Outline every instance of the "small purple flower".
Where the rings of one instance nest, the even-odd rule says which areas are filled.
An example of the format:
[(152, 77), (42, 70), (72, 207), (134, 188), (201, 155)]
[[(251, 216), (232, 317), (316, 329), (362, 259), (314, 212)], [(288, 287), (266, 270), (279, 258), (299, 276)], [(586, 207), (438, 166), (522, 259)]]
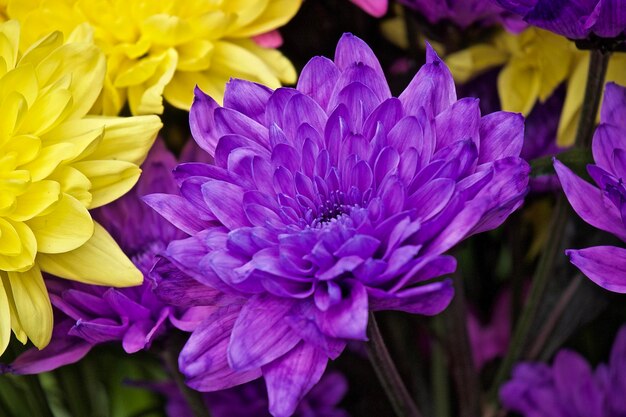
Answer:
[[(194, 331), (178, 360), (190, 386), (203, 392), (228, 388), (264, 376), (268, 388), (270, 413), (279, 417), (291, 415), (299, 402), (321, 377), (329, 359), (336, 359), (350, 340), (365, 340), (369, 311), (395, 310), (428, 315), (440, 313), (454, 294), (450, 280), (436, 279), (455, 271), (456, 260), (445, 253), (469, 235), (498, 227), (522, 202), (527, 190), (529, 167), (519, 156), (523, 138), (523, 118), (517, 114), (499, 112), (481, 117), (477, 99), (457, 99), (450, 71), (429, 46), (426, 63), (399, 98), (393, 98), (377, 58), (363, 41), (346, 33), (337, 46), (334, 62), (322, 57), (313, 58), (303, 70), (297, 88), (271, 89), (251, 82), (234, 79), (227, 85), (223, 108), (198, 89), (189, 117), (196, 142), (214, 157), (215, 164), (181, 164), (175, 171), (182, 197), (161, 195), (159, 212), (192, 237), (170, 243), (164, 256), (182, 271), (209, 288), (223, 292), (218, 300), (188, 296), (189, 300), (223, 306)], [(159, 284), (178, 289), (191, 284), (163, 273)], [(175, 298), (164, 287), (158, 294), (176, 303)]]
[(503, 24), (509, 31), (517, 33), (523, 30), (526, 26), (520, 18), (499, 6), (494, 0), (400, 0), (400, 2), (424, 16), (432, 25), (444, 21), (448, 21), (453, 23), (463, 29), (475, 24), (483, 26), (489, 26), (499, 24)]
[(532, 25), (542, 28), (572, 39), (583, 39), (593, 35), (603, 38), (613, 38), (623, 35), (626, 28), (626, 9), (622, 0), (496, 0), (502, 7), (523, 17), (525, 21)]
[[(624, 184), (626, 177), (626, 143), (623, 138), (626, 127), (626, 88), (613, 83), (607, 83), (601, 113), (601, 122), (593, 135), (592, 152), (596, 164), (587, 166), (587, 171), (598, 187), (588, 183), (577, 176), (568, 168), (558, 160), (554, 160), (554, 166), (564, 191), (570, 203), (578, 215), (585, 221), (597, 228), (611, 233), (626, 242), (626, 188)], [(626, 293), (626, 249), (612, 246), (598, 246), (579, 250), (570, 250), (566, 251), (572, 263), (578, 267), (584, 274), (597, 284), (610, 291)]]
[[(157, 298), (153, 291), (151, 282), (147, 280), (140, 286), (119, 289), (86, 284), (49, 277), (46, 282), (55, 311), (55, 327), (51, 343), (43, 350), (32, 349), (19, 356), (9, 367), (9, 371), (21, 374), (30, 374), (48, 371), (77, 361), (84, 357), (95, 344), (112, 341), (120, 341), (125, 351), (131, 353), (148, 348), (153, 340), (164, 332), (168, 322), (184, 331), (191, 331), (200, 320), (211, 311), (211, 307), (195, 307), (187, 309), (178, 309), (168, 305)], [(146, 278), (154, 263), (156, 255), (165, 249), (170, 241), (186, 236), (140, 200), (143, 196), (157, 192), (176, 193), (178, 189), (171, 173), (178, 162), (158, 139), (143, 165), (143, 174), (135, 188), (121, 199), (94, 211), (94, 216), (109, 232)]]
[[(203, 399), (212, 417), (271, 417), (268, 411), (268, 402), (267, 393), (264, 385), (259, 379), (230, 389), (203, 394)], [(294, 413), (294, 417), (349, 417), (349, 414), (338, 406), (348, 390), (347, 380), (343, 375), (337, 372), (331, 372), (324, 375), (321, 379), (301, 401)], [(192, 413), (180, 392), (174, 384), (168, 384), (154, 387), (166, 397), (166, 412), (169, 417), (193, 417)]]
[(512, 379), (500, 388), (500, 397), (503, 405), (510, 410), (521, 414), (522, 417), (622, 417), (626, 415), (626, 402), (623, 397), (626, 392), (626, 325), (618, 333), (611, 352), (609, 363), (599, 365), (594, 371), (584, 358), (574, 351), (563, 349), (556, 356), (552, 366), (541, 363), (521, 363), (514, 369)]

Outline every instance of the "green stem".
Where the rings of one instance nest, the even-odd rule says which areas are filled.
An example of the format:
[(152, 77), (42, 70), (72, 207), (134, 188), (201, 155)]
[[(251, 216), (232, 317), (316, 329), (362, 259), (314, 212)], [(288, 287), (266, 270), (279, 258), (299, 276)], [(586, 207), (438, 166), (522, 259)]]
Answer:
[(201, 393), (190, 388), (186, 384), (183, 377), (178, 368), (178, 354), (180, 350), (176, 348), (176, 346), (170, 343), (166, 347), (162, 354), (163, 359), (177, 387), (184, 398), (194, 417), (211, 417), (210, 413), (207, 408), (202, 397)]
[(552, 275), (555, 259), (560, 259), (560, 253), (568, 216), (568, 204), (563, 195), (559, 195), (552, 217), (546, 245), (542, 254), (535, 274), (533, 278), (528, 298), (515, 328), (509, 349), (499, 368), (488, 397), (490, 403), (497, 403), (498, 388), (509, 377), (512, 367), (521, 357), (532, 328), (541, 301), (548, 283)]
[(388, 397), (395, 412), (398, 417), (421, 417), (422, 415), (415, 404), (402, 380), (385, 344), (377, 324), (373, 313), (369, 313), (368, 336), (370, 341), (367, 345), (368, 354), (371, 362), (376, 374)]
[[(433, 391), (434, 415), (438, 417), (451, 417), (451, 409), (450, 392), (447, 360), (443, 345), (438, 338), (433, 337), (431, 344), (432, 352), (431, 380)], [(433, 318), (433, 325), (437, 330), (438, 333), (443, 333), (443, 322), (441, 317), (437, 316)]]
[(611, 53), (597, 49), (591, 49), (587, 79), (583, 104), (575, 142), (576, 146), (586, 150), (590, 145), (600, 102), (604, 88), (604, 83)]
[(565, 290), (564, 290), (555, 306), (552, 310), (547, 320), (546, 320), (533, 344), (527, 359), (534, 360), (539, 356), (550, 336), (556, 327), (579, 287), (582, 282), (582, 278), (580, 275), (576, 275), (570, 282)]
[(446, 332), (445, 340), (456, 387), (459, 398), (459, 417), (475, 417), (480, 415), (481, 408), (480, 399), (480, 380), (473, 361), (472, 350), (466, 325), (467, 313), (466, 303), (462, 277), (459, 273), (454, 276), (455, 296), (448, 310), (445, 314)]

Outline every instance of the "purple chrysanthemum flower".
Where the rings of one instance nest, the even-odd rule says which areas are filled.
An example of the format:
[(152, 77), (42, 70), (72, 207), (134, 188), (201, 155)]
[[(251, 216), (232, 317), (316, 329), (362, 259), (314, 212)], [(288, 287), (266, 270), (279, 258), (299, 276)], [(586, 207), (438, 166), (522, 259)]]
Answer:
[[(191, 331), (204, 315), (209, 314), (211, 307), (200, 307), (180, 309), (169, 306), (157, 298), (148, 279), (140, 286), (125, 288), (113, 288), (86, 284), (48, 277), (46, 282), (55, 311), (56, 323), (51, 343), (43, 350), (31, 349), (22, 354), (8, 367), (8, 371), (23, 374), (45, 372), (77, 361), (84, 357), (95, 344), (112, 341), (120, 341), (126, 353), (133, 353), (149, 347), (154, 338), (162, 334), (168, 322), (184, 331)], [(138, 268), (147, 276), (153, 265), (157, 254), (166, 248), (169, 242), (186, 236), (182, 232), (158, 215), (140, 199), (144, 196), (157, 192), (176, 193), (178, 189), (171, 173), (178, 162), (158, 139), (143, 165), (143, 174), (135, 188), (122, 198), (95, 211), (94, 215), (116, 240)]]
[[(455, 270), (456, 260), (445, 253), (465, 237), (499, 226), (522, 202), (527, 190), (529, 166), (519, 156), (523, 138), (523, 118), (518, 114), (500, 112), (481, 117), (477, 99), (457, 99), (452, 77), (444, 63), (428, 47), (427, 62), (399, 98), (393, 98), (377, 58), (363, 41), (347, 33), (338, 44), (334, 61), (321, 57), (313, 58), (303, 70), (297, 88), (270, 89), (247, 81), (233, 80), (227, 85), (223, 107), (197, 89), (189, 120), (194, 138), (214, 158), (215, 164), (182, 164), (175, 171), (183, 197), (160, 195), (160, 212), (192, 237), (170, 243), (164, 256), (178, 268), (207, 287), (221, 291), (220, 308), (193, 332), (178, 361), (191, 386), (203, 392), (223, 389), (264, 376), (268, 390), (270, 412), (275, 416), (291, 416), (300, 400), (320, 378), (329, 359), (337, 358), (349, 340), (366, 340), (368, 311), (396, 310), (429, 315), (440, 313), (448, 304), (454, 292), (450, 281), (436, 279)], [(160, 285), (180, 289), (190, 284), (186, 279), (164, 275)], [(160, 294), (175, 301), (165, 287)], [(209, 296), (202, 301), (216, 304)]]
[(527, 26), (519, 17), (504, 9), (492, 0), (400, 0), (401, 3), (418, 12), (423, 16), (432, 24), (436, 24), (443, 21), (451, 22), (463, 29), (475, 24), (483, 26), (489, 26), (498, 24), (502, 24), (509, 30), (516, 33), (521, 31)]
[[(586, 170), (598, 186), (593, 186), (577, 176), (561, 162), (555, 160), (554, 165), (563, 189), (570, 203), (578, 215), (585, 221), (597, 228), (611, 233), (626, 242), (626, 188), (624, 184), (626, 177), (626, 143), (623, 138), (626, 127), (626, 88), (613, 83), (607, 83), (601, 113), (601, 122), (594, 134), (592, 148), (595, 165), (589, 165)], [(626, 249), (612, 246), (599, 246), (578, 250), (567, 250), (570, 261), (595, 283), (608, 290), (626, 294)]]
[(556, 355), (552, 367), (542, 363), (521, 363), (514, 369), (512, 379), (503, 385), (500, 391), (500, 397), (504, 406), (510, 410), (520, 413), (522, 417), (621, 417), (626, 416), (626, 402), (623, 397), (626, 392), (626, 327), (622, 327), (617, 336), (612, 349), (609, 363), (599, 365), (594, 371), (583, 357), (574, 351), (563, 349)]
[[(212, 417), (271, 417), (268, 411), (268, 399), (264, 384), (259, 379), (230, 389), (203, 394), (203, 400)], [(294, 417), (349, 417), (349, 414), (338, 406), (348, 390), (347, 380), (343, 375), (337, 372), (330, 372), (322, 377), (322, 378), (301, 401), (294, 413)], [(194, 417), (192, 413), (177, 387), (173, 383), (154, 387), (158, 391), (166, 397), (166, 412), (169, 417)]]
[(624, 34), (626, 27), (626, 8), (621, 0), (496, 0), (502, 7), (523, 17), (526, 22), (533, 25), (572, 39), (583, 39), (593, 35), (603, 38), (613, 38)]

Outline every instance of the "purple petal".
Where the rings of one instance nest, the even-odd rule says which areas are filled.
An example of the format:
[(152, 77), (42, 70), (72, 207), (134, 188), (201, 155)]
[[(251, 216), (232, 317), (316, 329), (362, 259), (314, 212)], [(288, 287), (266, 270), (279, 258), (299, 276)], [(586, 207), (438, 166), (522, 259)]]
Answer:
[(483, 117), (480, 122), (480, 140), (478, 165), (510, 156), (519, 156), (523, 147), (524, 137), (524, 117), (518, 113), (496, 112)]
[(214, 112), (219, 106), (217, 102), (200, 90), (197, 86), (194, 90), (194, 100), (190, 110), (189, 119), (190, 128), (194, 139), (199, 146), (213, 156), (220, 136), (217, 132), (215, 126)]
[(397, 310), (415, 314), (434, 315), (438, 314), (448, 306), (454, 294), (454, 288), (451, 280), (445, 280), (443, 281), (421, 286), (406, 290), (393, 294), (378, 289), (368, 288), (371, 310), (375, 311), (388, 310)]
[(231, 79), (226, 85), (224, 97), (224, 107), (230, 108), (239, 112), (258, 122), (263, 123), (265, 114), (265, 110), (268, 101), (273, 91), (265, 86), (245, 80), (237, 79)]
[(273, 417), (288, 417), (293, 415), (299, 403), (302, 399), (321, 378), (326, 367), (328, 359), (320, 350), (305, 342), (301, 342), (284, 356), (263, 367), (263, 374), (267, 386), (269, 401), (269, 410)]
[(209, 221), (202, 218), (206, 214), (203, 214), (193, 206), (189, 204), (185, 198), (176, 195), (168, 194), (151, 194), (143, 197), (142, 200), (163, 217), (179, 229), (188, 234), (192, 235), (201, 231), (209, 226)]
[(283, 355), (294, 347), (300, 340), (284, 319), (294, 305), (294, 301), (280, 298), (265, 294), (253, 296), (243, 307), (234, 325), (228, 350), (228, 360), (232, 369), (239, 371), (246, 371), (265, 365)]
[(597, 165), (607, 171), (613, 172), (613, 154), (616, 149), (624, 149), (626, 146), (623, 141), (623, 135), (624, 127), (607, 124), (600, 124), (594, 133), (592, 145), (592, 151), (594, 159)]
[(578, 177), (568, 168), (558, 160), (554, 160), (554, 166), (564, 191), (570, 203), (576, 212), (584, 221), (597, 228), (614, 234), (621, 239), (626, 241), (626, 231), (622, 222), (620, 214), (612, 203), (604, 199), (601, 191)]
[(297, 90), (301, 91), (302, 93), (312, 97), (325, 110), (329, 110), (327, 108), (332, 92), (339, 77), (340, 72), (333, 62), (327, 58), (323, 57), (314, 57), (303, 68), (297, 84)]
[(244, 372), (237, 372), (229, 367), (227, 359), (227, 349), (233, 326), (240, 312), (240, 306), (229, 306), (218, 310), (206, 319), (192, 334), (179, 355), (179, 367), (182, 373), (188, 378), (187, 383), (190, 387), (200, 391), (216, 391), (232, 387), (255, 379), (261, 376), (261, 370), (257, 368)]
[(447, 109), (438, 114), (435, 120), (436, 132), (437, 141), (435, 151), (450, 145), (456, 142), (469, 139), (478, 146), (479, 140), (479, 127), (481, 123), (479, 100), (474, 98), (465, 98), (455, 102)]
[(612, 246), (600, 246), (577, 250), (568, 250), (566, 253), (572, 263), (576, 266), (588, 277), (598, 285), (610, 291), (621, 293), (626, 293), (626, 249)]
[(69, 320), (55, 325), (51, 342), (42, 350), (32, 348), (19, 355), (8, 367), (9, 372), (20, 375), (37, 374), (51, 371), (65, 365), (75, 363), (82, 359), (91, 349), (93, 345), (86, 341), (76, 337), (68, 336), (68, 332), (73, 325), (73, 321)]
[(242, 207), (244, 190), (240, 187), (231, 183), (217, 180), (210, 180), (202, 186), (202, 191), (205, 202), (211, 211), (222, 224), (231, 230), (244, 226), (250, 226)]
[(402, 104), (407, 115), (417, 115), (420, 107), (426, 108), (432, 118), (447, 109), (450, 105), (456, 101), (456, 92), (453, 78), (449, 70), (429, 44), (427, 44), (427, 63), (423, 66), (420, 69), (409, 85), (399, 97)]
[(368, 45), (361, 39), (349, 33), (344, 33), (338, 43), (336, 49), (334, 61), (338, 68), (342, 71), (344, 71), (353, 65), (361, 63), (364, 64), (373, 69), (384, 79), (384, 73), (377, 58)]
[(316, 320), (321, 331), (325, 334), (332, 337), (355, 340), (367, 340), (366, 331), (368, 320), (368, 296), (365, 287), (359, 282), (355, 280), (351, 280), (343, 285), (341, 293), (344, 294), (342, 299), (337, 303), (331, 306), (325, 311), (319, 311)]

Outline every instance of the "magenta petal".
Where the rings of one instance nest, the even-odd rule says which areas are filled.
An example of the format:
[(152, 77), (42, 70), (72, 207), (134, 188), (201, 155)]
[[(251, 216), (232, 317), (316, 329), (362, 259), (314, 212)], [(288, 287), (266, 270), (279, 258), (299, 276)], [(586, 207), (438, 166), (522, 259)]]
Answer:
[(179, 355), (179, 366), (182, 373), (188, 378), (187, 382), (190, 387), (200, 391), (216, 391), (232, 387), (252, 380), (261, 376), (261, 370), (257, 368), (244, 372), (236, 372), (229, 367), (227, 359), (227, 348), (232, 328), (240, 312), (240, 307), (230, 307), (220, 309), (206, 319), (192, 334)]
[(233, 327), (228, 350), (228, 360), (231, 368), (239, 372), (254, 369), (269, 363), (292, 349), (300, 340), (284, 319), (294, 305), (294, 301), (287, 299), (282, 299), (269, 295), (263, 294), (253, 296), (243, 307)]
[(626, 249), (610, 246), (599, 246), (578, 250), (569, 250), (565, 252), (569, 257), (571, 262), (575, 265), (588, 277), (598, 285), (610, 291), (621, 293), (626, 293)]
[(387, 11), (388, 5), (388, 0), (349, 0), (351, 1), (362, 9), (366, 12), (375, 17), (381, 17), (385, 15)]
[(267, 387), (269, 400), (269, 410), (273, 417), (288, 417), (293, 415), (300, 401), (321, 378), (325, 370), (328, 359), (320, 350), (305, 342), (301, 342), (288, 353), (262, 368)]
[(189, 119), (190, 127), (193, 137), (200, 147), (205, 150), (211, 155), (213, 155), (219, 138), (215, 128), (214, 112), (219, 106), (217, 102), (196, 87), (194, 90), (194, 100), (190, 110)]
[(584, 221), (597, 228), (614, 234), (621, 239), (626, 241), (626, 231), (621, 220), (621, 216), (613, 204), (603, 198), (602, 191), (576, 176), (572, 171), (559, 161), (555, 159), (554, 166), (564, 191), (570, 203), (576, 212)]

